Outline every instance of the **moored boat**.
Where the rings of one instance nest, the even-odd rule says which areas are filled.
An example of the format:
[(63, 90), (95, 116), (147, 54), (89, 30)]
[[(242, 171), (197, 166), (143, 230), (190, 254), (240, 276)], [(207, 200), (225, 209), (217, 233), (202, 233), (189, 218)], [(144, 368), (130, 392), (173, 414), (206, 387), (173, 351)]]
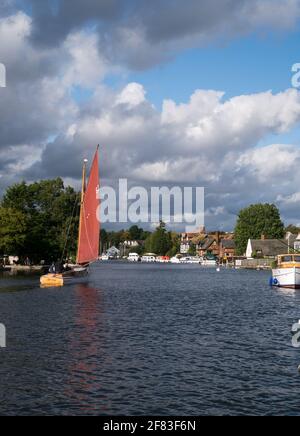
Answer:
[(98, 209), (100, 205), (100, 201), (97, 194), (99, 190), (99, 167), (98, 150), (98, 146), (94, 157), (90, 173), (88, 184), (86, 186), (86, 168), (87, 160), (84, 160), (83, 168), (80, 216), (78, 244), (76, 265), (59, 270), (53, 265), (48, 274), (41, 276), (40, 281), (42, 287), (64, 286), (65, 284), (82, 282), (86, 280), (89, 273), (89, 268), (90, 264), (98, 260), (99, 252), (99, 245), (100, 223), (97, 216)]
[(278, 266), (272, 270), (272, 277), (269, 283), (273, 286), (284, 288), (300, 289), (300, 254), (287, 254), (278, 256)]
[(148, 254), (143, 255), (141, 259), (141, 262), (144, 263), (155, 263), (156, 261), (156, 254), (150, 253), (146, 253)]
[(210, 267), (216, 267), (217, 265), (217, 261), (212, 259), (205, 259), (201, 262), (201, 266)]
[(180, 263), (185, 264), (200, 264), (201, 260), (199, 257), (195, 256), (185, 256), (187, 257), (183, 257), (180, 259)]
[(127, 259), (130, 262), (139, 262), (140, 260), (140, 258), (139, 254), (135, 253), (130, 253)]

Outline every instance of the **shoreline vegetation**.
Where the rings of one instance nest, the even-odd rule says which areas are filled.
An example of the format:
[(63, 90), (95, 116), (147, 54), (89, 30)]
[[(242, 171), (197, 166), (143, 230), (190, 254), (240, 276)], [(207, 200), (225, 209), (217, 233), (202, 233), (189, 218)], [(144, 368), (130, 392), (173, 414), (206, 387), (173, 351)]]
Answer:
[[(0, 256), (2, 260), (7, 256), (14, 256), (18, 259), (17, 264), (27, 267), (50, 264), (57, 259), (74, 261), (77, 247), (77, 239), (79, 220), (80, 194), (71, 187), (65, 186), (61, 177), (51, 180), (44, 180), (30, 184), (23, 182), (13, 185), (7, 189), (0, 203)], [(111, 247), (121, 247), (127, 245), (125, 254), (136, 253), (141, 256), (146, 253), (154, 253), (160, 256), (173, 257), (180, 253), (181, 234), (172, 231), (168, 231), (165, 223), (161, 221), (154, 232), (147, 231), (137, 225), (132, 225), (128, 230), (113, 231), (101, 230), (100, 237), (100, 254), (104, 253)], [(263, 235), (268, 239), (282, 239), (286, 231), (298, 234), (300, 230), (297, 226), (291, 225), (285, 228), (278, 209), (274, 204), (256, 204), (245, 208), (239, 212), (233, 236), (236, 247), (236, 255), (241, 256), (245, 254), (248, 238), (259, 239)], [(194, 256), (198, 254), (194, 243), (191, 243), (187, 255)]]

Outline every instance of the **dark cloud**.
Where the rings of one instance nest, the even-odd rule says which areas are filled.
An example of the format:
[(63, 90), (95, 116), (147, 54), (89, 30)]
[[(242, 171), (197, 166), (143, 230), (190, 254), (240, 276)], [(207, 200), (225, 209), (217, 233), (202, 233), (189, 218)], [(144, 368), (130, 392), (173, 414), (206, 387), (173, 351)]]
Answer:
[(176, 40), (196, 34), (202, 35), (207, 32), (209, 33), (213, 31), (217, 32), (226, 28), (229, 30), (229, 26), (237, 19), (238, 14), (242, 14), (245, 3), (245, 0), (213, 0), (207, 1), (191, 0), (184, 2), (180, 0), (155, 0), (150, 2), (146, 2), (139, 8), (143, 23), (146, 29), (146, 33), (149, 39), (154, 42)]
[(227, 38), (251, 32), (259, 27), (265, 30), (271, 27), (277, 30), (281, 28), (290, 27), (299, 19), (299, 0), (222, 0), (150, 0), (84, 0), (24, 0), (32, 12), (33, 20), (33, 31), (31, 37), (33, 43), (44, 46), (57, 46), (73, 31), (92, 25), (96, 26), (99, 37), (99, 48), (112, 63), (123, 64), (136, 69), (146, 69), (169, 58), (173, 54), (184, 48), (202, 45), (218, 37)]
[(31, 36), (32, 40), (41, 45), (50, 45), (55, 46), (65, 39), (68, 34), (72, 31), (80, 28), (89, 23), (95, 23), (100, 24), (117, 20), (122, 10), (122, 5), (124, 1), (120, 0), (57, 0), (26, 0), (26, 3), (31, 7), (32, 15), (34, 19), (34, 23), (33, 32)]

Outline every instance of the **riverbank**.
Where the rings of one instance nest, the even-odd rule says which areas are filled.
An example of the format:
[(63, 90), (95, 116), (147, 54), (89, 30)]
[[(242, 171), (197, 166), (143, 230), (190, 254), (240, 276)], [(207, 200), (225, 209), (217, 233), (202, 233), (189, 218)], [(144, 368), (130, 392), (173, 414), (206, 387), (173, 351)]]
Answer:
[(6, 273), (4, 272), (9, 272), (13, 274), (22, 273), (38, 273), (43, 271), (46, 269), (48, 269), (49, 268), (41, 265), (33, 265), (29, 266), (21, 265), (10, 265), (1, 268), (1, 272)]

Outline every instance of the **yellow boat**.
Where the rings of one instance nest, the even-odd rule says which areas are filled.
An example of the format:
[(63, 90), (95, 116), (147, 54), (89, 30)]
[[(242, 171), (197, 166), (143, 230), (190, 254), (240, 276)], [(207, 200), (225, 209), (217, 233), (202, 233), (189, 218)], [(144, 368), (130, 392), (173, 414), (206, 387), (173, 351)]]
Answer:
[(88, 183), (86, 186), (86, 168), (87, 160), (84, 159), (82, 175), (82, 187), (81, 198), (80, 217), (78, 245), (76, 265), (62, 272), (58, 272), (52, 271), (45, 275), (41, 276), (40, 283), (42, 287), (60, 287), (70, 283), (76, 283), (86, 281), (89, 271), (90, 264), (98, 260), (99, 252), (99, 245), (100, 223), (97, 215), (100, 204), (100, 200), (98, 195), (99, 189), (99, 147), (98, 145), (92, 164)]

